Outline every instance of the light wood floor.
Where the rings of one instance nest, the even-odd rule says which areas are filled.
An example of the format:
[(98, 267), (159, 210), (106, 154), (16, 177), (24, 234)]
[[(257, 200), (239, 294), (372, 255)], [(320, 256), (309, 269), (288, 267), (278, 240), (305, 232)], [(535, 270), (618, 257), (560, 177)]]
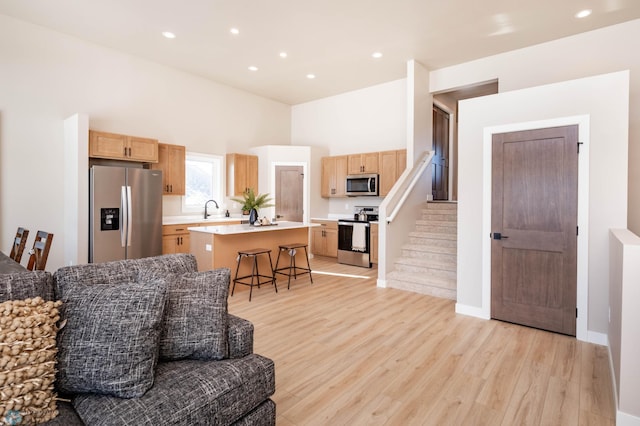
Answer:
[[(252, 302), (248, 302), (248, 291), (242, 291), (229, 298), (229, 311), (253, 322), (255, 327), (255, 352), (274, 359), (276, 367), (276, 392), (273, 398), (277, 405), (277, 425), (302, 425), (613, 425), (615, 415), (606, 347), (578, 341), (574, 338), (496, 321), (488, 321), (455, 314), (454, 302), (399, 290), (376, 288), (375, 270), (342, 265), (316, 257), (312, 262), (314, 285), (306, 275), (293, 282), (290, 290), (286, 290), (286, 280), (279, 279), (279, 294), (270, 285), (254, 289)], [(324, 271), (362, 276), (358, 278), (320, 274)]]

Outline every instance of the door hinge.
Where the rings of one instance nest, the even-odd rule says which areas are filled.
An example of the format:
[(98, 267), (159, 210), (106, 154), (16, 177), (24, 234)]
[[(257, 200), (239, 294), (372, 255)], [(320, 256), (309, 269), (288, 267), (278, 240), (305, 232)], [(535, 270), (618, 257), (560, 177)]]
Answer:
[(578, 237), (579, 233), (579, 226), (577, 226), (576, 229), (576, 234)]
[(578, 318), (578, 308), (576, 308), (576, 318)]
[(583, 145), (583, 142), (577, 142), (577, 152), (579, 155), (580, 151), (580, 146)]

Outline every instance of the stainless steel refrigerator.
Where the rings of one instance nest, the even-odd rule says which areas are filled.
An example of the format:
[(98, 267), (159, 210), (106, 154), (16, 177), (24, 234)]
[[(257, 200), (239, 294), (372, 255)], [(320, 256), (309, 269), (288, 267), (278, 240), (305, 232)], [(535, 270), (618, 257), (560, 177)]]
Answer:
[(115, 260), (139, 258), (160, 255), (162, 251), (162, 172), (158, 170), (150, 170), (138, 168), (114, 167), (93, 165), (90, 170), (89, 225), (89, 262), (95, 263)]

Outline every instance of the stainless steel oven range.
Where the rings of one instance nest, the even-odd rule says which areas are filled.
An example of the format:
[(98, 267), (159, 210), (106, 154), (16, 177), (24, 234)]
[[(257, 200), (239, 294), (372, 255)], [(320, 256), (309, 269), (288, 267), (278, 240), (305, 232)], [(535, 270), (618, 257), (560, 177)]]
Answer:
[(370, 222), (378, 220), (378, 207), (364, 206), (355, 206), (353, 219), (340, 219), (338, 222), (338, 263), (370, 268), (372, 266), (370, 256), (371, 251), (370, 242)]

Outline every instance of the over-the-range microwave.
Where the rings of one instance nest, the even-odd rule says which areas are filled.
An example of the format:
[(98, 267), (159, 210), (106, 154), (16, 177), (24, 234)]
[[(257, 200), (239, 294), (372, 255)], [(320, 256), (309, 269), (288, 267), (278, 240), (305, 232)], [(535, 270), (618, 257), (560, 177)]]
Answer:
[(360, 175), (348, 175), (346, 178), (346, 196), (378, 196), (379, 190), (379, 174), (362, 174)]

